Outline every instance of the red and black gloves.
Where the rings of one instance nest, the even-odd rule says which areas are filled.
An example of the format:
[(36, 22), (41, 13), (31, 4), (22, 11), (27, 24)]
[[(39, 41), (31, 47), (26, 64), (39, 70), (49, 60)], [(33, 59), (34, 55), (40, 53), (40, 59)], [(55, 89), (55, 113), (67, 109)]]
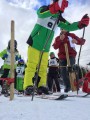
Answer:
[(86, 40), (82, 38), (80, 40), (81, 43), (79, 44), (84, 45)]
[(82, 38), (77, 37), (76, 41), (78, 42), (75, 44), (80, 45), (84, 45), (86, 40)]
[(67, 35), (71, 37), (77, 41), (76, 45), (77, 44), (78, 45), (84, 45), (84, 44), (86, 40), (82, 38), (80, 38), (73, 33), (68, 33)]
[(81, 30), (83, 27), (87, 27), (89, 24), (89, 17), (86, 13), (82, 18), (81, 21), (80, 20), (78, 26)]
[(64, 12), (65, 8), (69, 7), (68, 6), (68, 1), (66, 0), (59, 0), (58, 2), (60, 9), (61, 12)]
[(64, 12), (65, 8), (69, 7), (68, 6), (68, 1), (66, 0), (57, 0), (59, 1), (55, 2), (49, 6), (49, 9), (52, 14), (54, 14), (58, 12), (59, 11)]

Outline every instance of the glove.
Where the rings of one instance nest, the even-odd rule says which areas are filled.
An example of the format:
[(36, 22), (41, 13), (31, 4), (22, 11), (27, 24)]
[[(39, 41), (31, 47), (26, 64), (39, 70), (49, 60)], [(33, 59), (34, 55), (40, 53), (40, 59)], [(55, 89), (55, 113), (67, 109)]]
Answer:
[(52, 14), (58, 13), (59, 11), (64, 12), (65, 8), (68, 7), (68, 1), (64, 0), (60, 0), (56, 2), (55, 2), (49, 6), (49, 9)]
[(82, 38), (81, 39), (81, 45), (84, 45), (86, 40)]
[(66, 0), (59, 0), (58, 2), (60, 9), (61, 12), (64, 12), (65, 8), (69, 7), (68, 6), (68, 1)]
[(8, 57), (7, 53), (6, 55), (5, 53), (2, 58), (4, 60)]
[(86, 13), (82, 18), (81, 21), (80, 20), (78, 26), (81, 30), (83, 27), (87, 27), (89, 23), (89, 17)]

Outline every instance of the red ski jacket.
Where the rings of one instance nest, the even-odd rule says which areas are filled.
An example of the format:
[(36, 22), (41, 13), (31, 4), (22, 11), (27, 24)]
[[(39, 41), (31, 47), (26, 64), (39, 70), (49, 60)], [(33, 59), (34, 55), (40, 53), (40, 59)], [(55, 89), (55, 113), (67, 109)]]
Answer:
[(69, 42), (69, 37), (76, 40), (77, 41), (77, 45), (83, 45), (85, 43), (85, 39), (80, 38), (75, 35), (76, 34), (70, 33), (66, 33), (65, 36), (64, 40), (60, 40), (60, 36), (57, 36), (55, 39), (55, 41), (53, 45), (51, 45), (55, 48), (53, 49), (59, 49), (58, 55), (59, 59), (66, 59), (66, 56), (64, 44), (67, 43), (68, 46), (69, 56), (74, 57), (76, 57), (77, 51), (76, 53), (75, 47), (71, 47), (70, 40)]

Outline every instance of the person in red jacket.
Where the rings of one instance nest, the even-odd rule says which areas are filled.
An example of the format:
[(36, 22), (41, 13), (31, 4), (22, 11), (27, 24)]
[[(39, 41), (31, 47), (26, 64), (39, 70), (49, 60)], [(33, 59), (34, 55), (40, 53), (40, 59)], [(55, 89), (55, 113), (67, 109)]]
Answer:
[[(67, 31), (63, 29), (61, 29), (61, 31), (60, 35), (55, 38), (55, 41), (53, 45), (54, 49), (59, 49), (58, 56), (60, 60), (60, 65), (63, 66), (67, 66), (67, 62), (65, 50), (64, 44), (67, 43), (68, 47), (69, 57), (71, 66), (73, 66), (75, 63), (75, 58), (77, 54), (76, 50), (75, 49), (75, 44), (79, 45), (83, 45), (85, 43), (85, 39), (77, 37), (74, 33), (70, 33)], [(61, 72), (63, 79), (65, 87), (64, 93), (65, 92), (66, 92), (70, 91), (71, 87), (70, 89), (70, 83), (67, 70), (66, 67), (62, 67), (61, 70)]]

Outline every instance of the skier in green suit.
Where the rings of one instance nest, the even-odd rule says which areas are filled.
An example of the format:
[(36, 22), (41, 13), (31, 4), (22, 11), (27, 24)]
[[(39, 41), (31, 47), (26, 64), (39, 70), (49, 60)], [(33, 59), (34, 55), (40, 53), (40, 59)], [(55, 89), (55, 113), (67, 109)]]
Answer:
[[(28, 55), (27, 68), (25, 69), (24, 86), (25, 94), (31, 94), (33, 90), (33, 84), (32, 80), (35, 74), (37, 65), (38, 65), (40, 54), (41, 50), (42, 51), (45, 44), (49, 36), (52, 30), (52, 32), (52, 33), (49, 39), (46, 47), (43, 54), (40, 68), (39, 72), (38, 81), (38, 92), (40, 89), (40, 94), (42, 90), (42, 93), (48, 94), (48, 90), (46, 86), (47, 71), (48, 57), (49, 52), (50, 48), (50, 46), (52, 42), (54, 36), (55, 30), (56, 27), (59, 27), (64, 29), (68, 31), (73, 31), (81, 29), (84, 27), (88, 26), (89, 22), (89, 18), (87, 14), (83, 16), (81, 20), (78, 22), (70, 23), (63, 18), (60, 14), (60, 13), (64, 13), (64, 11), (68, 6), (68, 1), (66, 0), (52, 0), (52, 2), (51, 4), (47, 6), (43, 6), (38, 9), (37, 12), (38, 18), (37, 22), (34, 27), (27, 41), (28, 47)], [(53, 30), (52, 29), (58, 17), (59, 17), (59, 19), (56, 26), (55, 26)]]

